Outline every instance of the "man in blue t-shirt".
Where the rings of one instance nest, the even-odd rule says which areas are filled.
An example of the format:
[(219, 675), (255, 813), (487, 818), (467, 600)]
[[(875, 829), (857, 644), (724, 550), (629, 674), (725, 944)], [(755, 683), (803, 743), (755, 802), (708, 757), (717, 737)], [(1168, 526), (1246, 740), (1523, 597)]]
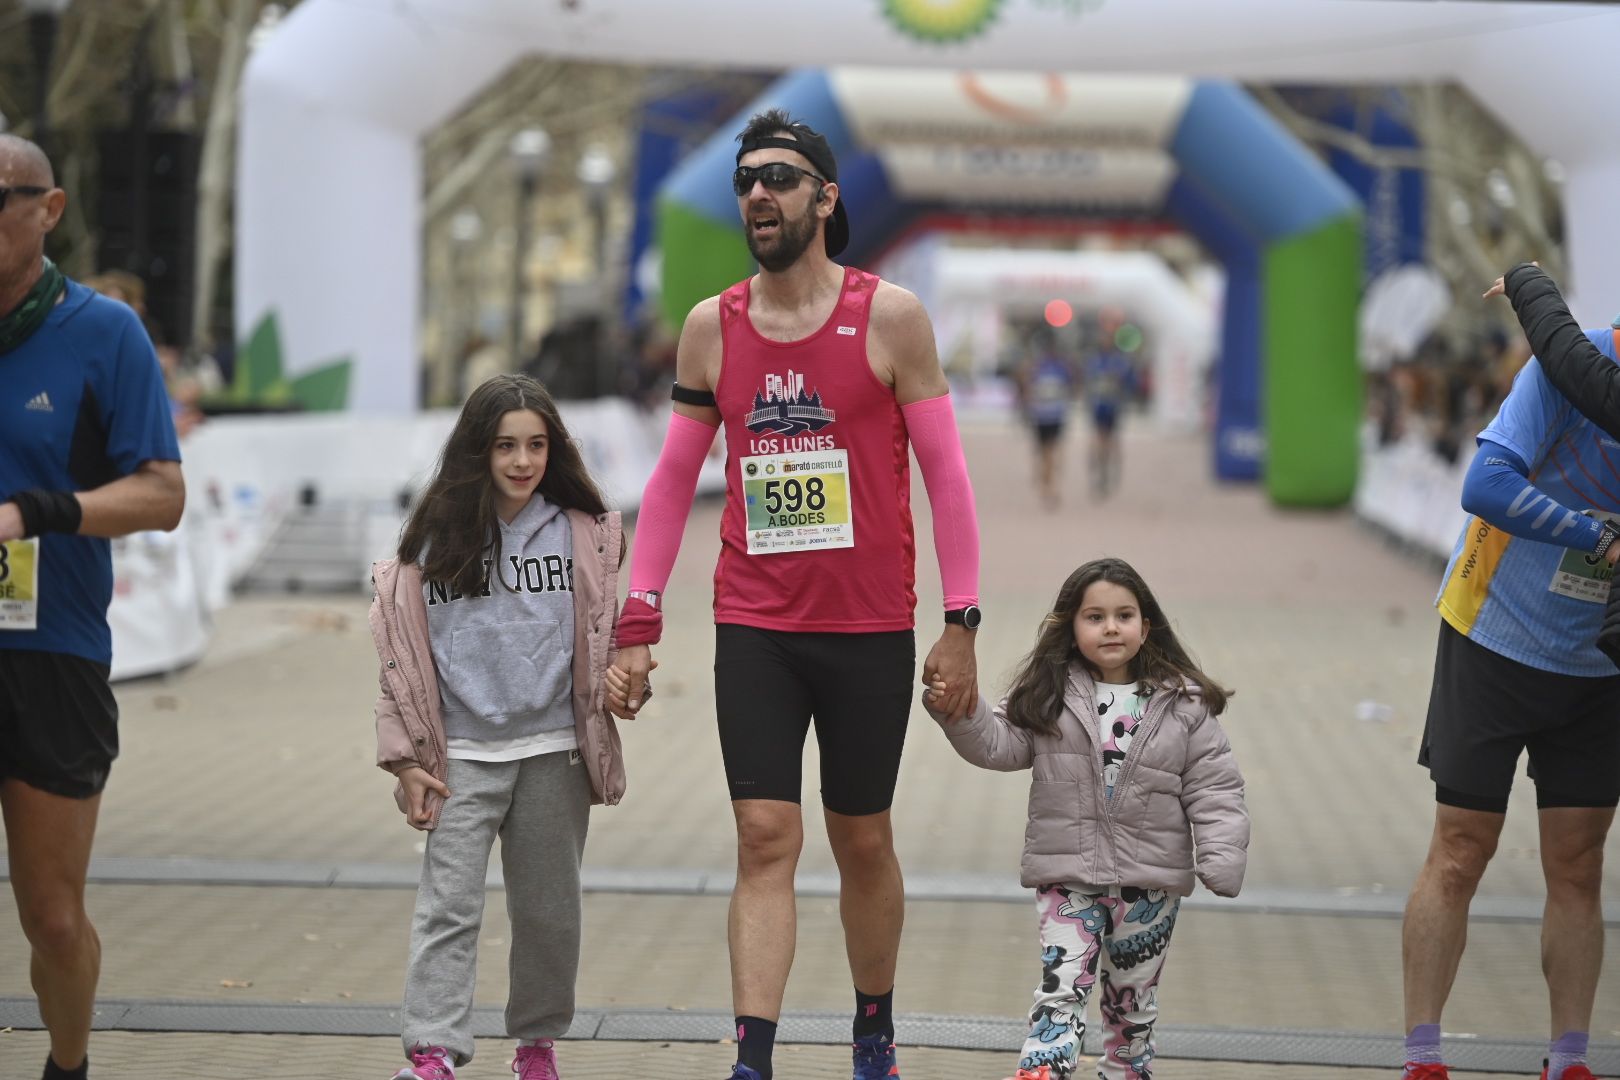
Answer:
[[(1440, 1016), (1463, 953), (1469, 904), (1500, 837), (1519, 758), (1527, 754), (1539, 812), (1541, 862), (1547, 891), (1541, 953), (1552, 1017), (1547, 1080), (1590, 1077), (1583, 1063), (1604, 947), (1600, 889), (1604, 843), (1620, 800), (1620, 674), (1596, 644), (1620, 539), (1620, 445), (1581, 415), (1550, 383), (1534, 357), (1520, 373), (1494, 421), (1483, 431), (1464, 485), (1462, 507), (1471, 515), (1458, 540), (1437, 601), (1442, 620), (1419, 763), (1429, 768), (1438, 802), (1432, 844), (1406, 907), (1403, 940), (1407, 1080), (1442, 1080), (1447, 1075), (1440, 1051)], [(1615, 333), (1606, 328), (1580, 338), (1615, 362)]]
[(100, 797), (118, 747), (116, 703), (109, 687), (111, 637), (107, 619), (113, 584), (109, 538), (144, 530), (175, 528), (185, 500), (177, 442), (156, 355), (134, 311), (64, 278), (44, 256), (44, 242), (67, 204), (46, 156), (29, 141), (0, 133), (0, 807), (9, 843), (9, 872), (22, 925), (32, 950), (32, 982), (51, 1038), (45, 1080), (83, 1080), (88, 1070), (88, 1043), (100, 958), (100, 942), (84, 910), (83, 893)]

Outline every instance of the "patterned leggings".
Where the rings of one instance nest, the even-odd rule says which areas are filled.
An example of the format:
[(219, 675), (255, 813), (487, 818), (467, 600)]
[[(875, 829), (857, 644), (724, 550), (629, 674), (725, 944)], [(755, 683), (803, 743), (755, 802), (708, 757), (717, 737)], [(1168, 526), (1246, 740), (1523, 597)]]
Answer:
[(1084, 1030), (1086, 1001), (1099, 978), (1102, 986), (1101, 1013), (1108, 1031), (1097, 1074), (1104, 1080), (1150, 1080), (1154, 1051), (1152, 1036), (1157, 1013), (1156, 990), (1181, 899), (1165, 892), (1123, 887), (1096, 894), (1054, 884), (1037, 890), (1044, 973), (1030, 1014), (1031, 1030), (1022, 1050), (1020, 1068), (1032, 1070), (1048, 1064), (1054, 1077), (1073, 1076)]

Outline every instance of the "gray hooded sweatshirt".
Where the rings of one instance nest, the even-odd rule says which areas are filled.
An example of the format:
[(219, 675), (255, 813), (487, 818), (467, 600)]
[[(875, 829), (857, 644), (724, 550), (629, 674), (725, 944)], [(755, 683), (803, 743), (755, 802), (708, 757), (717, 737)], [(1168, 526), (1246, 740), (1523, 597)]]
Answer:
[(574, 622), (572, 534), (567, 515), (537, 493), (510, 523), (501, 523), (497, 565), (490, 567), (484, 591), (465, 597), (446, 584), (424, 582), (430, 643), (439, 683), (445, 732), (448, 739), (507, 743), (573, 729), (575, 721), (571, 699)]

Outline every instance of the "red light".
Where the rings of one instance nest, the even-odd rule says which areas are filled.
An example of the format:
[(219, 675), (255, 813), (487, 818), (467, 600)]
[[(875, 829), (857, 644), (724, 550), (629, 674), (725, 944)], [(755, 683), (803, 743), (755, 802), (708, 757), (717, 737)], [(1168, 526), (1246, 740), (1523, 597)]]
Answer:
[(1052, 327), (1062, 327), (1068, 325), (1073, 317), (1073, 309), (1069, 303), (1060, 299), (1055, 299), (1048, 302), (1044, 310), (1045, 321)]

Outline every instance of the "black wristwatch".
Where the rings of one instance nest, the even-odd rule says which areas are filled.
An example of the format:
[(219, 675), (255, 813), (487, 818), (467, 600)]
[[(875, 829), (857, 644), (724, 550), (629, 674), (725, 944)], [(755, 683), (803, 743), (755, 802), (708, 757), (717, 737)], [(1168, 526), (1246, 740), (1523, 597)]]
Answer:
[(948, 624), (954, 624), (963, 626), (969, 630), (978, 630), (982, 620), (982, 612), (978, 605), (970, 605), (962, 608), (946, 610), (944, 614), (944, 621)]

